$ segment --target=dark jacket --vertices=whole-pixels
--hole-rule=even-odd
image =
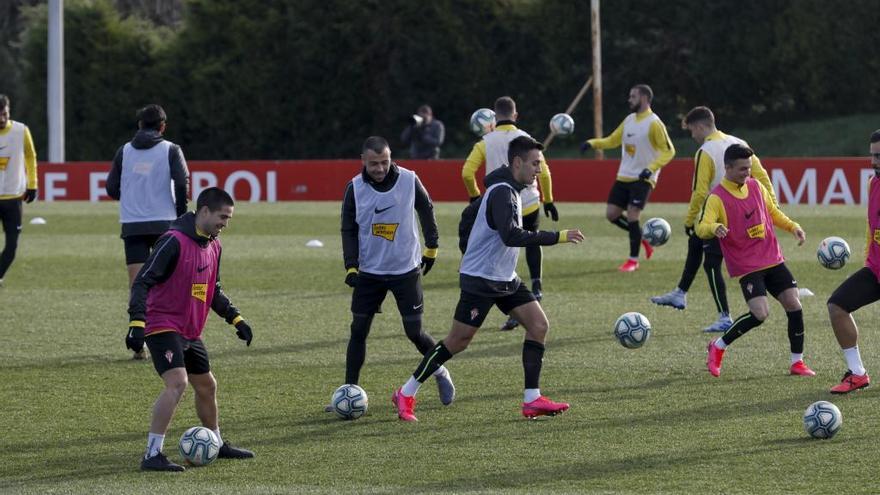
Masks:
[[[169,159],[170,169],[176,200],[176,212],[179,217],[187,211],[187,195],[189,176],[187,165],[180,146],[172,143],[169,149]],[[113,160],[112,167],[107,179],[105,187],[108,196],[116,200],[120,200],[123,153],[124,145],[119,147]],[[122,237],[133,235],[162,234],[168,229],[168,222],[164,221],[152,221],[122,224]],[[141,149],[148,149],[160,143],[164,138],[158,131],[151,129],[139,129],[131,141],[132,148]]]
[[[346,269],[358,268],[359,248],[359,226],[356,221],[356,208],[353,184],[350,180],[346,187],[342,206],[341,227],[344,263]],[[438,248],[439,234],[433,210],[433,205],[428,193],[417,176],[415,182],[415,202],[414,207],[419,217],[426,248]],[[386,192],[394,186],[399,176],[399,170],[396,163],[392,163],[388,173],[382,183],[377,183],[370,178],[365,169],[362,169],[361,175],[364,181],[377,191]]]
[[[129,308],[130,320],[146,321],[146,303],[149,290],[154,286],[164,282],[170,278],[176,267],[180,251],[179,241],[173,236],[167,233],[157,240],[156,246],[137,275],[131,290]],[[222,289],[220,281],[220,257],[218,256],[217,276],[214,297],[211,305],[211,309],[230,323],[240,314],[239,310],[233,305]],[[180,231],[203,247],[215,240],[200,235],[196,232],[195,221],[195,213],[187,212],[172,223],[170,229]]]
[[[408,146],[410,151],[410,158],[415,159],[435,159],[439,158],[440,149],[445,139],[445,127],[442,121],[432,118],[431,122],[427,124],[418,126],[411,124],[404,129],[401,135],[401,140],[405,146]]]

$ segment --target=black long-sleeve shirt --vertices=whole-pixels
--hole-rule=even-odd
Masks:
[[[499,187],[492,190],[488,196],[483,200],[487,201],[486,210],[486,220],[490,228],[497,231],[503,243],[508,246],[515,247],[520,247],[540,245],[552,245],[558,243],[559,233],[552,231],[530,231],[524,229],[516,223],[518,215],[515,197],[516,193],[507,187]],[[509,167],[500,167],[488,175],[484,181],[487,188],[495,183],[505,182],[512,186],[517,192],[521,191],[525,186],[515,181]]]
[[[146,304],[148,293],[151,288],[168,280],[174,272],[180,253],[180,244],[173,235],[165,234],[156,242],[156,247],[146,261],[137,276],[131,289],[129,309],[130,320],[146,321]],[[240,313],[223,291],[220,281],[220,263],[221,251],[217,261],[217,275],[214,295],[211,305],[212,310],[231,324]],[[173,222],[171,229],[183,232],[202,246],[206,246],[212,240],[196,234],[194,221],[195,215],[190,211]]]
[[[341,225],[344,264],[346,269],[358,268],[359,248],[359,226],[356,221],[356,211],[355,196],[352,182],[349,182],[346,187],[342,206]],[[425,248],[437,248],[439,244],[439,233],[433,209],[433,204],[428,193],[417,176],[415,182],[415,199],[414,208],[418,214],[425,242]],[[393,188],[399,176],[399,171],[396,164],[392,163],[388,173],[380,184],[371,179],[364,169],[361,173],[365,182],[379,192],[386,192]]]

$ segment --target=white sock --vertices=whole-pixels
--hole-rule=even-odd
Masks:
[[[537,399],[541,396],[540,389],[537,388],[533,389],[524,389],[524,403],[528,403],[532,402]]]
[[[804,360],[803,359],[803,353],[791,353],[791,364],[795,364],[796,362]]]
[[[722,350],[726,349],[727,345],[723,340],[722,338],[719,338],[714,341],[713,345],[717,348],[721,350]]]
[[[629,257],[629,260],[633,261],[638,262],[638,257]]]
[[[448,377],[449,373],[445,366],[441,365],[433,374],[433,376],[438,377],[444,377],[442,376]]]
[[[159,453],[163,450],[164,444],[165,435],[155,434],[151,432],[148,435],[148,444],[146,453],[145,458],[153,457]]]
[[[422,384],[416,380],[414,376],[411,376],[401,389],[402,395],[409,397],[415,396]]]
[[[219,445],[221,446],[223,445],[223,441],[221,436],[220,433],[219,426],[217,429],[213,430],[213,432],[216,436],[218,440]]]
[[[866,370],[863,365],[858,347],[858,346],[846,349],[843,349],[844,356],[848,367],[851,372],[856,375],[862,375],[866,374]]]

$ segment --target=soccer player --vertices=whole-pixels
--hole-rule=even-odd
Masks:
[[[541,144],[528,136],[519,136],[510,142],[508,152],[509,167],[500,167],[486,176],[485,184],[487,188],[470,235],[460,268],[461,295],[455,311],[452,328],[446,338],[427,352],[413,374],[405,384],[394,392],[392,400],[402,421],[415,421],[415,396],[421,384],[445,362],[466,348],[475,335],[492,306],[496,305],[502,312],[512,314],[525,328],[522,358],[525,377],[525,387],[522,414],[529,418],[562,413],[569,408],[569,404],[552,401],[541,394],[539,384],[546,335],[550,325],[539,303],[515,273],[520,247],[531,245],[551,245],[564,242],[579,243],[585,238],[579,230],[563,230],[559,232],[540,231],[534,232],[523,229],[521,191],[534,182],[541,169]]]
[[[784,258],[774,230],[776,226],[793,234],[801,246],[805,240],[805,234],[801,227],[778,209],[768,192],[760,182],[751,177],[753,151],[743,144],[731,144],[724,153],[725,177],[712,190],[706,201],[702,216],[696,228],[697,233],[702,239],[718,238],[730,277],[738,277],[749,311],[737,318],[723,336],[708,342],[707,368],[713,376],[718,377],[726,348],[751,329],[762,324],[769,317],[768,292],[781,303],[787,315],[791,357],[790,375],[812,376],[816,374],[803,362],[804,334],[803,314],[796,281],[784,262]]]
[[[832,294],[827,303],[831,324],[837,340],[842,350],[848,368],[841,382],[829,391],[835,394],[843,394],[869,386],[870,379],[862,361],[858,345],[858,328],[851,314],[862,307],[880,300],[880,128],[870,135],[870,146],[871,164],[874,170],[874,176],[870,178],[867,214],[867,239],[865,251],[865,266],[845,280]]]
[[[214,431],[221,443],[218,458],[249,458],[255,455],[250,451],[234,447],[220,436],[216,395],[217,383],[210,367],[207,350],[201,338],[209,308],[236,327],[236,335],[250,345],[253,337],[252,330],[223,291],[220,283],[219,266],[222,249],[218,236],[232,218],[234,207],[233,199],[222,189],[212,187],[204,190],[197,199],[196,212],[186,213],[173,222],[169,231],[158,239],[157,245],[138,274],[132,287],[129,306],[130,324],[125,343],[131,348],[148,347],[156,370],[164,382],[164,388],[154,404],[146,452],[141,462],[141,470],[184,471],[183,467],[168,460],[162,452],[165,434],[188,383],[194,388],[197,415],[204,426]]]
[[[471,201],[478,199],[481,194],[476,178],[476,174],[480,167],[484,165],[486,175],[507,164],[507,153],[509,142],[520,136],[530,136],[524,131],[516,127],[518,114],[514,100],[507,95],[497,99],[494,105],[496,124],[494,130],[488,133],[477,143],[473,147],[463,166],[462,177]],[[543,193],[543,212],[554,221],[558,221],[559,217],[558,211],[553,203],[552,182],[548,165],[542,155],[540,172],[538,180],[540,184],[540,193],[536,184],[527,185],[521,192],[523,229],[533,232],[538,231],[540,215],[541,193]],[[542,298],[542,249],[540,244],[526,246],[526,259],[531,279],[531,291],[539,302]],[[502,325],[501,330],[511,330],[519,324],[515,318],[511,317]]]
[[[24,124],[10,119],[10,99],[5,95],[0,94],[0,215],[5,237],[4,249],[0,255],[0,289],[4,286],[4,276],[14,260],[22,227],[23,202],[30,204],[36,199],[38,186],[36,153],[29,128]]]
[[[703,331],[708,332],[726,332],[733,322],[729,315],[725,281],[721,269],[723,257],[717,237],[704,241],[696,235],[694,226],[708,194],[714,187],[720,183],[725,174],[725,170],[723,158],[725,150],[733,143],[748,146],[746,142],[734,136],[725,134],[716,128],[714,114],[708,107],[698,106],[689,111],[682,123],[683,127],[689,131],[694,141],[701,145],[694,158],[695,166],[691,198],[684,226],[688,241],[688,249],[684,268],[679,283],[674,290],[662,295],[651,297],[651,301],[659,305],[664,305],[683,310],[687,306],[686,295],[697,274],[701,261],[709,282],[709,287],[718,312],[718,319]],[[779,207],[768,175],[757,156],[751,155],[751,176],[759,181],[764,187],[772,202]]]
[[[621,160],[616,179],[609,194],[606,211],[606,219],[629,233],[629,258],[617,268],[622,272],[632,272],[638,269],[640,246],[644,247],[646,259],[650,259],[654,250],[642,237],[639,220],[641,212],[645,207],[652,189],[658,181],[661,169],[673,158],[675,151],[664,124],[650,108],[654,93],[648,85],[638,84],[630,89],[628,101],[631,112],[608,137],[588,139],[581,146],[582,154],[590,149],[607,149],[622,146]]]
[[[342,209],[342,238],[344,263],[347,271],[345,283],[353,288],[351,307],[352,319],[346,357],[345,384],[358,384],[360,372],[365,360],[366,342],[374,316],[389,291],[393,292],[401,317],[405,333],[422,355],[434,347],[437,342],[421,328],[424,306],[421,277],[430,271],[437,257],[439,236],[430,196],[415,173],[392,162],[389,144],[383,137],[373,136],[366,139],[362,147],[362,171],[349,182],[345,191]],[[442,404],[449,405],[454,401],[455,389],[448,370],[440,366],[434,372]],[[417,213],[424,234],[425,248],[422,252],[415,218]]]
[[[186,212],[188,171],[181,147],[162,138],[166,128],[166,113],[161,106],[152,103],[137,111],[138,130],[131,141],[117,150],[105,187],[108,195],[112,198],[120,201],[121,237],[123,241],[130,287],[160,235],[167,231],[172,221]],[[134,359],[145,359],[145,349],[132,349]]]

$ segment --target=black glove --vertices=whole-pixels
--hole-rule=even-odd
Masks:
[[[469,202],[472,203],[479,200],[481,197],[481,195],[476,195],[478,196],[470,197]]]
[[[143,351],[145,337],[144,336],[144,331],[143,322],[136,322],[132,321],[125,338],[126,348],[127,348],[137,353]]]
[[[696,235],[694,226],[685,226],[685,232],[688,237],[693,237]]]
[[[36,198],[37,194],[37,189],[26,189],[26,191],[23,197],[24,201],[29,204],[33,202]]]
[[[642,171],[639,175],[639,179],[641,180],[645,180],[649,179],[652,175],[653,173],[650,169],[646,168],[642,170]]]
[[[247,346],[250,346],[253,336],[252,330],[250,326],[244,320],[240,320],[239,322],[234,325],[236,329],[236,334],[238,338],[245,341]]]
[[[547,202],[549,203],[544,203],[544,210],[545,216],[550,217],[555,222],[559,220],[559,216],[558,211],[555,206],[552,202]]]
[[[358,273],[356,269],[347,273],[345,280],[345,284],[352,288],[356,287],[358,280]]]
[[[427,274],[432,268],[436,259],[431,257],[423,256],[420,266],[421,271],[423,276]]]
[[[587,140],[580,145],[580,153],[583,154],[590,150],[593,147],[591,145]]]

